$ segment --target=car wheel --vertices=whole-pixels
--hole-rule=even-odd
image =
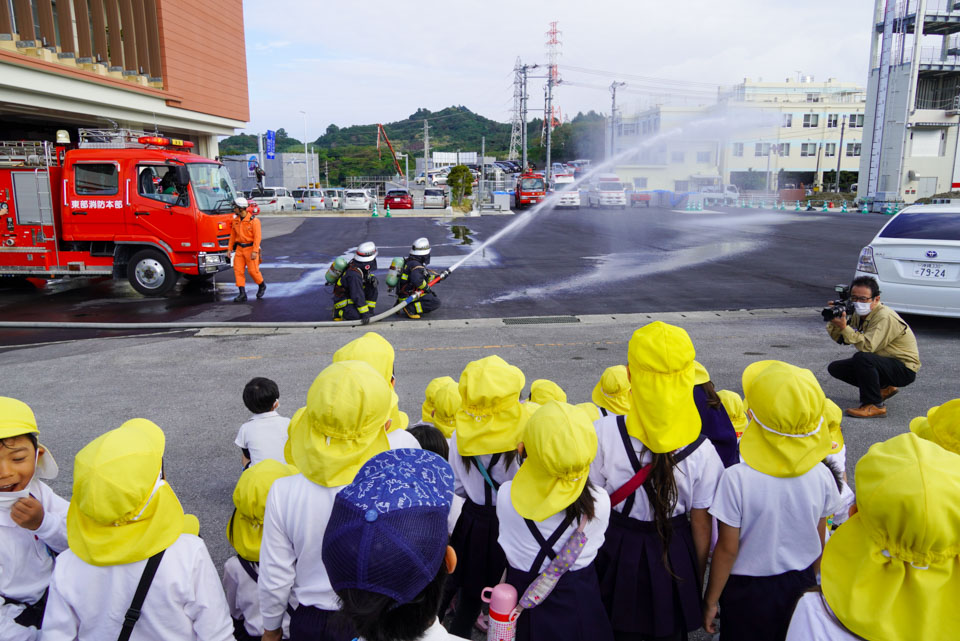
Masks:
[[[127,266],[127,277],[132,287],[141,294],[147,296],[162,296],[168,292],[174,287],[179,275],[173,268],[166,255],[156,249],[149,248],[138,251],[134,254]]]

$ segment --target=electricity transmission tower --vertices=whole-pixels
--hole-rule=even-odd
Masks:
[[[517,160],[520,156],[520,148],[522,141],[524,125],[523,116],[524,82],[525,69],[518,56],[515,66],[515,70],[512,122],[512,126],[508,157],[509,160]]]

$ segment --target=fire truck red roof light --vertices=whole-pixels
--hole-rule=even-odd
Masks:
[[[193,148],[195,143],[179,139],[175,139],[164,137],[144,136],[138,138],[138,143],[146,145],[149,145],[165,147],[171,147]]]

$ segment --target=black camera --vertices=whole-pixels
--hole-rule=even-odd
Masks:
[[[839,298],[830,302],[829,305],[821,310],[821,314],[824,321],[828,322],[835,318],[841,318],[845,312],[848,317],[852,316],[855,310],[853,302],[849,300],[850,290],[849,285],[836,285],[835,290]]]

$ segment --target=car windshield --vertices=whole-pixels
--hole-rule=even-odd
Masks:
[[[271,198],[275,197],[276,193],[275,189],[265,189],[261,190],[257,189],[251,192],[252,198]]]
[[[187,163],[191,183],[198,209],[208,214],[226,213],[231,211],[234,200],[237,194],[227,170],[222,166],[214,163]]]
[[[567,182],[565,183],[557,183],[555,187],[556,191],[565,191],[572,190],[575,184],[571,182]]]
[[[296,198],[300,198],[304,196],[305,195],[305,191],[300,189],[296,189],[291,191],[291,193],[292,197]]]
[[[322,193],[318,191],[312,190],[306,190],[302,193],[304,198],[322,198]]]
[[[521,180],[521,189],[530,190],[543,190],[544,186],[543,180],[539,178],[527,178]]]
[[[623,188],[621,184],[616,182],[600,182],[598,188],[601,191],[623,191]]]
[[[915,239],[920,240],[945,240],[960,241],[960,213],[904,212],[895,217],[884,229],[880,234],[881,238]]]

